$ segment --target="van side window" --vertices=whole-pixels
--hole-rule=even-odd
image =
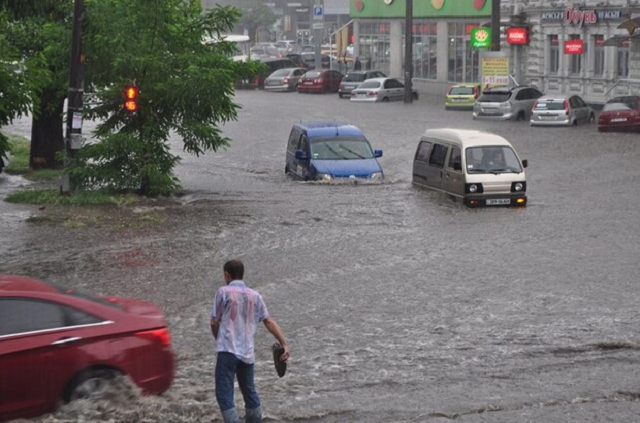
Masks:
[[[453,147],[451,153],[447,168],[448,167],[453,169],[456,163],[461,166],[461,151],[458,147]]]
[[[434,167],[443,168],[445,163],[445,160],[448,148],[447,146],[440,144],[434,144],[429,160],[429,165]]]
[[[432,144],[431,142],[422,141],[419,145],[416,154],[415,160],[423,162],[427,162],[428,160]]]
[[[300,133],[294,129],[294,130],[291,131],[289,139],[289,150],[294,151],[295,151],[299,140],[299,137]]]
[[[306,154],[308,150],[308,140],[306,135],[305,134],[301,134],[303,135],[300,138],[300,142],[298,148],[298,149],[303,151]]]

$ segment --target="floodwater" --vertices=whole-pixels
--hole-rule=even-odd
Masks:
[[[640,413],[640,331],[638,265],[640,225],[640,137],[636,134],[599,134],[594,124],[570,128],[532,128],[525,122],[474,122],[470,112],[444,111],[443,98],[423,95],[417,103],[353,104],[334,95],[304,95],[241,91],[239,121],[226,124],[223,132],[234,141],[228,148],[198,158],[183,153],[177,137],[172,147],[183,159],[177,171],[185,189],[173,198],[139,206],[133,213],[156,216],[161,225],[120,227],[101,222],[80,227],[53,222],[35,223],[27,217],[47,212],[32,206],[1,204],[0,271],[27,274],[95,293],[148,298],[165,309],[179,361],[174,386],[162,397],[144,398],[125,388],[107,402],[72,404],[38,421],[219,421],[213,386],[215,344],[209,332],[208,316],[215,290],[223,283],[221,267],[228,258],[244,259],[247,283],[262,293],[269,309],[290,340],[292,357],[285,378],[278,379],[271,357],[272,336],[262,328],[257,335],[256,378],[266,420],[330,422],[513,421],[635,421]],[[507,137],[530,166],[527,170],[529,205],[523,209],[468,209],[444,195],[411,186],[412,158],[420,136],[428,127],[448,127],[486,129]],[[384,155],[380,160],[387,180],[380,184],[326,184],[294,182],[283,175],[286,142],[292,123],[308,119],[339,120],[357,124]],[[0,174],[0,192],[5,193],[22,182]],[[23,131],[28,125],[19,122],[6,130]],[[242,415],[243,403],[238,391],[235,398]]]

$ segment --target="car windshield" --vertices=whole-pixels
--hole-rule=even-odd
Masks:
[[[357,88],[362,89],[379,88],[380,86],[380,82],[378,81],[365,81]]]
[[[603,108],[602,110],[603,112],[610,111],[618,111],[631,110],[631,108],[628,104],[622,103],[606,103]]]
[[[565,99],[557,99],[553,100],[544,100],[540,101],[535,105],[535,109],[538,110],[562,110],[565,108],[564,103]]]
[[[311,152],[313,160],[343,160],[366,159],[374,158],[374,153],[369,143],[364,137],[360,138],[351,138],[334,137],[330,138],[317,138],[312,140],[311,147]]]
[[[453,87],[450,92],[450,95],[473,95],[474,93],[473,87]]]
[[[500,103],[508,101],[511,96],[511,92],[500,91],[502,92],[483,92],[478,101],[481,102],[496,102]]]
[[[522,168],[520,162],[512,148],[508,146],[484,146],[480,147],[475,147],[467,148],[465,156],[466,160],[466,167],[467,173],[522,173]]]
[[[344,82],[361,82],[365,80],[365,74],[361,74],[358,73],[354,74],[347,74],[344,78]]]
[[[276,71],[270,76],[275,77],[279,77],[288,76],[290,72],[290,70],[286,69],[281,69]]]

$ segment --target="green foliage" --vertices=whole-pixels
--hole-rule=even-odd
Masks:
[[[257,30],[262,28],[267,29],[276,22],[277,18],[270,8],[266,6],[262,0],[253,0],[251,4],[244,10],[240,22],[242,24],[247,28],[250,34],[255,34]]]
[[[224,136],[217,125],[237,118],[238,105],[233,102],[235,80],[255,75],[259,66],[252,62],[235,62],[230,58],[235,46],[227,42],[205,44],[201,41],[206,35],[220,40],[220,35],[229,31],[241,15],[238,9],[220,6],[203,13],[199,0],[86,0],[86,10],[84,39],[87,52],[86,71],[90,85],[86,90],[95,92],[96,105],[87,111],[87,117],[101,119],[94,135],[99,141],[82,149],[76,160],[71,163],[70,172],[75,181],[86,188],[139,189],[140,193],[151,195],[166,194],[180,186],[172,171],[180,159],[170,153],[169,140],[171,134],[176,133],[182,138],[185,151],[198,155],[227,146],[231,140]],[[124,86],[134,82],[139,88],[139,110],[134,116],[123,110]]]
[[[58,190],[22,190],[8,195],[4,200],[11,203],[18,203],[38,205],[120,205],[135,202],[136,198],[131,195],[115,195],[105,190],[91,191],[78,191],[74,196],[62,196]]]
[[[5,135],[0,132],[0,136],[4,136],[8,139],[9,149],[11,153],[11,159],[8,166],[4,169],[6,173],[17,175],[22,175],[26,178],[33,181],[43,181],[59,179],[63,171],[50,169],[31,170],[29,166],[30,148],[30,142],[23,137],[12,135]]]

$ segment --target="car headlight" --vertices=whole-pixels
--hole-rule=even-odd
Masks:
[[[472,184],[470,185],[469,186],[469,192],[471,193],[476,193],[478,188],[476,184]]]
[[[514,190],[517,191],[521,191],[523,188],[523,184],[518,182],[514,186]]]
[[[332,180],[333,179],[331,175],[330,174],[322,173],[318,173],[316,176],[316,180],[319,181],[328,182]]]
[[[378,182],[376,181],[381,181],[385,178],[384,177],[382,172],[375,172],[370,175],[370,180],[373,181]]]

